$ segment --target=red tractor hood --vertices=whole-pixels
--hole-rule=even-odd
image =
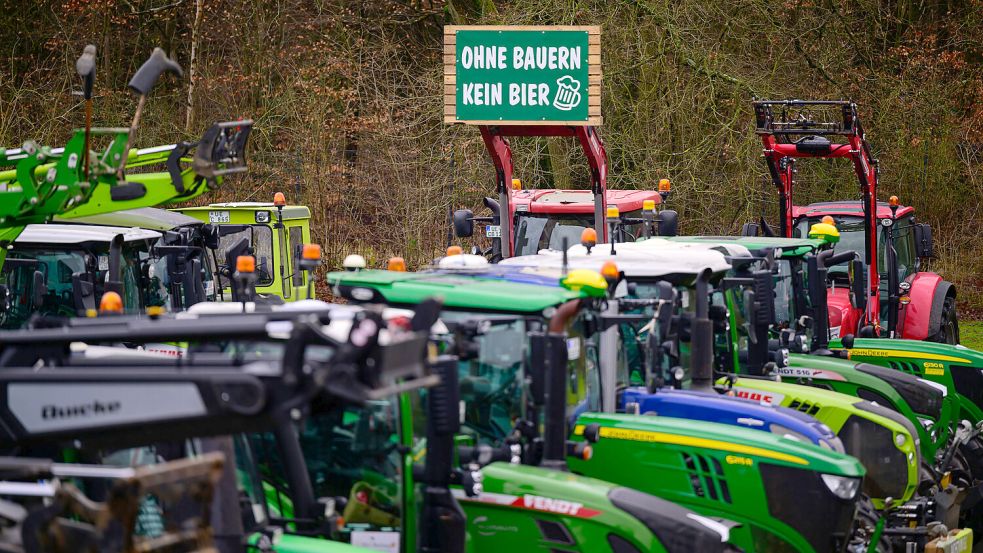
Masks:
[[[850,300],[850,290],[846,287],[828,288],[827,301],[827,305],[831,338],[834,339],[841,337],[847,334],[857,334],[859,318],[861,312],[853,307]]]
[[[513,211],[537,213],[563,213],[594,214],[594,201],[593,194],[588,190],[524,190],[512,192],[511,203]],[[645,200],[654,200],[656,204],[661,203],[661,198],[658,192],[654,191],[626,190],[606,190],[606,201],[608,206],[616,206],[622,214],[641,209]]]
[[[836,202],[823,202],[810,204],[806,206],[793,206],[792,217],[796,220],[803,217],[812,218],[818,218],[826,215],[837,216],[850,216],[863,217],[862,203],[858,201],[838,201]],[[885,202],[877,202],[877,219],[886,219],[891,217],[891,212],[889,204]],[[897,212],[898,218],[914,211],[911,206],[900,206]]]

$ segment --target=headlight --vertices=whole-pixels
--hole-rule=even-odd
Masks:
[[[255,223],[270,223],[270,212],[266,211],[256,211],[255,214]]]
[[[821,478],[829,490],[835,495],[841,499],[846,500],[851,500],[855,498],[860,486],[861,480],[856,478],[846,477],[827,474],[821,474]]]

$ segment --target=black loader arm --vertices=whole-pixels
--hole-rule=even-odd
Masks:
[[[425,366],[427,332],[387,330],[384,341],[379,338],[386,325],[379,314],[365,310],[352,317],[347,340],[327,335],[323,313],[253,313],[217,316],[188,317],[186,313],[156,319],[138,317],[91,321],[77,320],[65,327],[0,333],[0,447],[74,441],[117,447],[195,437],[263,431],[280,422],[305,418],[313,404],[358,403],[416,385],[430,384]],[[121,348],[119,354],[75,363],[81,343],[137,343],[260,341],[283,343],[284,354],[275,361],[238,362],[223,355],[164,359]],[[326,362],[305,354],[314,346],[335,351]]]

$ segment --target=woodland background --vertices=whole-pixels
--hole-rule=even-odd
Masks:
[[[675,184],[671,200],[686,233],[732,233],[764,211],[774,223],[776,195],[767,182],[750,106],[751,97],[855,99],[881,166],[881,198],[896,194],[934,227],[938,257],[931,265],[958,285],[962,315],[983,313],[983,57],[983,0],[213,0],[0,0],[0,146],[17,147],[27,138],[58,146],[84,119],[73,62],[88,42],[98,45],[95,124],[126,126],[136,100],[125,90],[128,78],[155,46],[160,45],[185,68],[185,79],[167,78],[151,97],[135,144],[145,146],[196,138],[212,121],[248,117],[256,121],[250,147],[250,171],[203,200],[270,200],[276,190],[313,209],[315,240],[323,245],[330,268],[350,252],[363,253],[376,267],[391,255],[404,255],[413,268],[434,258],[447,243],[447,208],[479,207],[483,195],[493,195],[493,169],[475,128],[442,124],[442,26],[446,24],[586,24],[602,26],[604,138],[609,158],[611,188],[652,188],[664,176]],[[585,160],[574,144],[557,138],[513,141],[517,175],[526,187],[583,187],[587,179]],[[849,163],[800,162],[797,202],[858,197],[857,186]]]

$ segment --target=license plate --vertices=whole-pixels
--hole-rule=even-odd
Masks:
[[[230,223],[230,211],[209,211],[209,223]]]
[[[501,226],[497,225],[486,225],[485,229],[485,233],[486,237],[491,238],[501,238]]]

